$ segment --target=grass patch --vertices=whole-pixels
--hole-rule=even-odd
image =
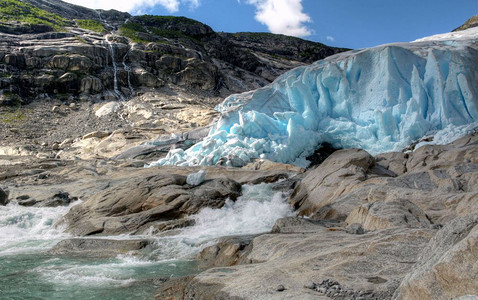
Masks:
[[[100,22],[96,20],[88,19],[77,19],[75,21],[78,26],[79,27],[83,29],[94,31],[100,33],[105,32],[107,31],[103,24]]]
[[[15,0],[0,0],[0,21],[6,22],[13,21],[17,21],[23,23],[38,25],[46,25],[57,31],[60,31],[64,29],[63,27],[71,24],[67,20],[56,14],[51,13],[27,3]]]
[[[214,32],[209,27],[198,21],[184,17],[166,16],[161,16],[144,15],[133,17],[131,21],[121,26],[120,31],[122,35],[129,38],[135,42],[139,43],[156,42],[161,43],[161,38],[174,39],[186,39],[198,45],[202,45],[201,38]],[[196,26],[202,29],[197,30]]]
[[[10,124],[18,123],[26,120],[27,117],[25,113],[19,108],[16,109],[11,111],[7,111],[2,113],[0,113],[0,120],[5,123]]]
[[[129,38],[134,42],[139,43],[145,43],[150,42],[150,41],[143,38],[139,37],[138,33],[147,33],[146,29],[140,24],[138,23],[129,22],[124,24],[120,27],[120,31],[121,35],[122,35]]]
[[[85,39],[81,37],[76,35],[75,38],[77,40],[82,43],[87,44],[88,43]]]

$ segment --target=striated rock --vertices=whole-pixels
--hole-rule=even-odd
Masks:
[[[385,167],[386,169],[391,171],[397,175],[401,175],[405,173],[407,171],[406,164],[409,155],[405,153],[399,152],[390,152],[388,153],[380,154],[374,157],[377,165]]]
[[[314,232],[279,234],[267,234],[256,237],[252,242],[252,248],[245,258],[250,264],[210,269],[195,277],[185,288],[185,294],[206,299],[210,290],[220,289],[224,299],[288,299],[318,299],[320,293],[303,287],[305,279],[318,283],[318,287],[323,287],[323,294],[334,299],[347,299],[354,296],[358,299],[390,299],[403,278],[409,271],[417,256],[433,235],[435,231],[428,229],[395,228],[358,235],[348,234],[341,230],[318,226],[320,228]],[[278,294],[275,287],[282,285],[288,288]],[[326,279],[328,283],[337,282],[336,284],[323,283]]]
[[[342,225],[340,222],[330,221],[318,221],[300,217],[286,217],[277,220],[272,228],[271,233],[311,233],[318,232],[322,231],[324,227],[329,228],[335,228]]]
[[[454,299],[462,296],[478,294],[478,287],[476,283],[478,279],[478,272],[476,262],[478,255],[478,214],[473,214],[455,219],[441,229],[430,241],[420,254],[417,262],[413,267],[409,274],[405,277],[400,286],[395,294],[394,299],[420,300],[433,299]]]
[[[154,299],[157,300],[176,300],[185,299],[185,291],[187,286],[194,277],[195,276],[185,276],[187,277],[172,278],[167,281],[161,285],[160,289],[156,293]]]
[[[427,228],[431,225],[425,213],[418,207],[408,200],[398,199],[397,200],[388,202],[374,202],[362,205],[353,210],[349,215],[345,221],[348,224],[358,223],[367,231],[372,230],[384,229],[402,226],[416,228],[423,227]]]

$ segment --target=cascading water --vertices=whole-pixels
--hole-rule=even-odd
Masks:
[[[114,92],[118,98],[119,97],[121,100],[125,100],[125,99],[124,95],[120,92],[118,88],[117,69],[117,64],[115,58],[115,54],[113,44],[107,38],[106,41],[108,45],[112,59],[113,70],[114,80]]]
[[[126,59],[129,54],[131,50],[130,48],[125,55],[124,54],[122,62],[124,70],[128,71],[127,72],[127,75],[128,87],[130,91],[130,95],[132,96],[134,92],[133,87],[131,83],[130,74],[131,76],[131,69],[126,63]]]
[[[243,194],[236,202],[228,201],[222,209],[204,209],[194,216],[197,225],[185,229],[177,235],[168,237],[158,237],[154,235],[101,237],[109,239],[155,238],[157,247],[141,257],[121,256],[110,259],[98,259],[49,255],[47,251],[59,241],[69,237],[62,229],[54,226],[72,206],[53,208],[22,207],[14,203],[0,207],[0,295],[6,299],[136,299],[151,298],[158,287],[155,283],[155,279],[166,276],[181,276],[193,274],[199,271],[197,264],[193,259],[200,250],[213,243],[216,238],[223,236],[262,233],[270,230],[276,219],[293,214],[291,208],[285,203],[283,194],[273,191],[271,185],[262,184],[253,186],[243,186]]]

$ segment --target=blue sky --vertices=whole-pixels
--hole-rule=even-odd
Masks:
[[[235,32],[247,31],[280,33],[292,35],[338,47],[359,48],[368,47],[391,42],[409,41],[426,36],[450,31],[463,23],[469,18],[478,12],[478,0],[127,0],[66,0],[72,3],[93,8],[112,9],[127,11],[133,14],[148,14],[185,16],[206,23],[216,31]]]

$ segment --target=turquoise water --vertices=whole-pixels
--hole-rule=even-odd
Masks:
[[[193,258],[203,248],[214,243],[216,239],[223,236],[260,233],[270,231],[276,219],[293,214],[291,208],[285,203],[284,194],[273,192],[270,185],[263,184],[254,186],[243,186],[242,195],[236,202],[228,201],[222,209],[204,209],[194,216],[197,225],[185,229],[177,235],[167,237],[145,236],[138,237],[126,236],[106,237],[110,239],[120,239],[141,238],[156,239],[155,246],[149,253],[142,253],[141,257],[123,256],[108,259],[56,256],[47,253],[59,241],[72,237],[65,233],[60,221],[71,207],[44,208],[26,207],[10,204],[4,207],[0,206],[0,299],[152,299],[161,283],[161,279],[195,274],[201,271]]]
[[[42,254],[23,254],[0,257],[0,299],[123,299],[152,299],[161,282],[159,279],[163,277],[175,277],[193,274],[199,271],[196,262],[192,261],[158,263],[150,262],[127,262],[117,259],[103,259],[105,260],[78,258],[60,258]]]

